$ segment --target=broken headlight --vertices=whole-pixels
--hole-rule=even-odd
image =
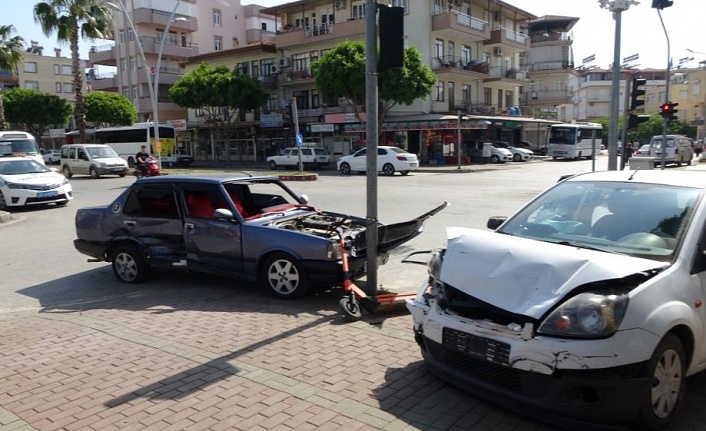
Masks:
[[[340,244],[337,242],[331,242],[328,246],[326,252],[326,258],[334,260],[342,259],[340,258],[342,257]]]
[[[628,303],[628,295],[616,294],[583,293],[571,298],[551,313],[540,325],[538,332],[545,335],[558,336],[574,338],[603,338],[613,335],[617,330],[624,317]]]

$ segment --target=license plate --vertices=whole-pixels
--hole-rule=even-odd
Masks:
[[[491,362],[504,365],[509,365],[509,358],[510,348],[509,344],[490,339],[477,336],[450,328],[443,328],[443,339],[442,343],[445,348],[466,354],[467,355]]]
[[[56,196],[59,194],[55,191],[49,191],[47,192],[41,192],[37,193],[37,197],[39,198],[43,198]]]
[[[413,163],[410,164],[411,167],[417,167],[418,164],[413,162]]]

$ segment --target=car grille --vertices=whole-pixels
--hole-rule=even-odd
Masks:
[[[548,393],[555,382],[555,377],[511,368],[506,366],[495,364],[446,347],[425,337],[424,344],[429,354],[438,361],[456,370],[484,383],[519,393],[526,396],[542,396]]]
[[[445,309],[449,309],[463,317],[475,320],[487,320],[505,326],[512,323],[523,326],[527,323],[532,323],[536,329],[539,323],[536,320],[526,316],[512,313],[482,301],[448,284],[444,284],[443,291],[443,300],[440,302],[440,306]]]
[[[13,188],[39,191],[52,190],[60,187],[62,185],[60,184],[45,184],[39,185],[23,184],[19,184]]]

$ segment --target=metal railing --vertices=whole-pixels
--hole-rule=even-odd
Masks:
[[[488,23],[484,21],[466,14],[461,13],[456,11],[451,11],[452,14],[456,15],[458,24],[481,32],[485,32]]]
[[[108,44],[110,45],[92,46],[90,47],[89,52],[90,53],[94,53],[107,51],[112,49],[115,45],[113,44]]]
[[[434,70],[452,68],[470,71],[480,73],[488,74],[490,70],[489,64],[486,62],[481,62],[477,60],[470,60],[455,56],[442,56],[438,57],[433,57],[431,63],[431,68]]]
[[[503,31],[506,39],[525,45],[529,37],[528,35],[521,33],[515,31],[504,27],[499,27],[499,29]]]

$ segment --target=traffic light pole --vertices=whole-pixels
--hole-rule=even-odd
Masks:
[[[367,197],[366,232],[366,264],[367,268],[366,281],[366,293],[373,297],[377,294],[378,274],[377,268],[378,246],[378,178],[377,155],[378,136],[379,132],[378,116],[377,27],[377,9],[378,5],[376,0],[366,0],[365,7],[366,14],[365,18],[366,30],[365,36],[366,46],[366,129],[366,175]]]
[[[630,110],[631,90],[631,85],[632,81],[630,75],[626,75],[625,84],[624,116],[624,121],[622,131],[622,149],[620,157],[620,170],[625,170],[626,161],[628,128],[630,115],[629,108]]]
[[[671,63],[670,42],[667,30],[661,15],[661,9],[657,9],[660,20],[667,42],[667,65],[665,77],[665,103],[670,103],[669,90],[670,92],[670,75]],[[666,154],[667,146],[666,137],[668,129],[669,117],[665,116],[663,119],[663,125],[661,157],[661,169],[664,170],[666,166]]]

